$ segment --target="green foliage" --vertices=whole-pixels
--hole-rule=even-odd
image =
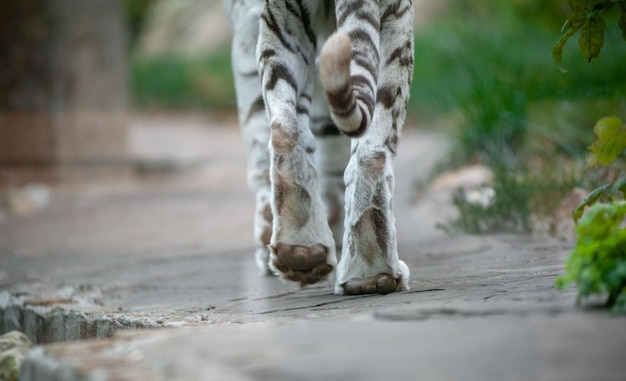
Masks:
[[[598,139],[589,147],[591,153],[590,158],[590,167],[596,167],[600,165],[607,166],[614,162],[620,157],[625,155],[626,147],[626,128],[618,117],[606,117],[599,120],[593,129]],[[621,193],[623,199],[626,194],[626,177],[622,177],[601,186],[593,190],[579,205],[573,213],[574,220],[578,222],[586,208],[598,202],[605,202],[613,200]]]
[[[556,279],[556,286],[564,290],[572,283],[577,284],[578,294],[578,302],[592,294],[607,294],[606,306],[611,308],[614,313],[626,313],[626,230],[622,227],[626,214],[626,202],[616,202],[609,204],[603,204],[599,203],[592,206],[582,218],[576,228],[578,238],[576,247],[570,254],[565,265],[565,274]]]
[[[234,85],[230,62],[230,53],[225,49],[204,58],[189,58],[173,56],[165,56],[145,58],[134,58],[131,62],[131,86],[135,103],[140,107],[152,107],[184,109],[195,108],[201,108],[205,110],[217,110],[232,109],[235,105]]]
[[[604,45],[606,22],[603,14],[617,6],[620,12],[618,27],[621,29],[623,38],[626,40],[626,1],[622,0],[569,0],[571,12],[564,24],[562,30],[562,36],[553,49],[552,54],[556,63],[562,71],[566,71],[562,65],[562,59],[563,49],[569,38],[580,31],[580,36],[578,41],[580,53],[589,61],[598,56]]]
[[[591,153],[590,158],[590,164],[593,168],[599,165],[608,165],[617,159],[618,156],[622,154],[626,148],[626,128],[619,117],[614,116],[610,117],[605,117],[599,120],[594,127],[593,130],[598,139],[589,147]]]
[[[626,230],[623,225],[626,218],[626,202],[616,200],[620,194],[623,201],[626,192],[626,177],[622,177],[594,189],[579,205],[573,213],[574,220],[578,222],[576,233],[578,238],[576,246],[569,256],[565,265],[565,274],[556,279],[556,286],[564,290],[572,283],[577,284],[579,302],[593,294],[607,294],[606,306],[616,313],[626,313]],[[622,32],[622,37],[626,40],[626,1],[606,0],[570,0],[571,13],[563,28],[564,35],[553,49],[553,57],[561,69],[563,47],[570,37],[580,30],[579,47],[581,54],[589,60],[598,56],[604,44],[605,20],[602,13],[618,4],[620,11],[618,25]],[[600,118],[592,130],[598,139],[590,146],[589,166],[593,168],[610,165],[624,155],[626,148],[626,128],[618,116]]]
[[[409,116],[433,120],[436,126],[449,121],[453,141],[446,162],[438,170],[479,162],[494,168],[495,203],[486,208],[457,198],[454,202],[459,212],[458,219],[440,227],[449,232],[483,233],[494,230],[530,230],[530,214],[546,215],[577,183],[580,175],[571,170],[584,153],[592,134],[589,124],[599,117],[620,107],[619,99],[626,99],[626,82],[621,80],[626,74],[626,51],[619,51],[588,63],[581,61],[572,63],[569,76],[560,73],[548,57],[558,30],[549,25],[566,16],[559,1],[533,2],[495,2],[478,0],[474,2],[452,2],[458,7],[429,27],[417,30],[415,37],[415,72],[409,107]],[[607,44],[621,38],[616,29],[606,31]],[[565,58],[579,53],[566,49],[563,53]]]
[[[478,161],[490,165],[506,164],[517,166],[525,160],[524,155],[535,156],[529,150],[528,141],[541,141],[544,146],[558,147],[568,154],[583,154],[590,137],[589,123],[617,107],[615,99],[626,99],[626,81],[620,80],[626,76],[626,49],[614,51],[588,64],[581,60],[571,62],[569,76],[562,75],[546,57],[552,47],[557,29],[550,29],[550,24],[565,16],[560,1],[532,2],[496,2],[479,0],[472,2],[459,2],[458,11],[452,10],[431,26],[417,30],[415,37],[415,71],[408,112],[410,117],[425,120],[434,120],[433,124],[441,125],[447,123],[453,130],[454,144],[450,152],[449,162],[452,166]],[[588,107],[585,113],[563,112],[557,108],[569,104],[579,111],[589,102],[601,102],[605,111],[599,114],[595,107]],[[616,42],[621,39],[618,28],[607,28],[605,38],[608,47],[619,46]],[[567,59],[578,52],[566,48],[562,55]],[[537,16],[544,17],[546,8],[551,18],[545,20]]]
[[[569,284],[576,283],[578,290],[578,302],[592,294],[607,294],[606,306],[616,313],[626,313],[626,230],[623,225],[626,218],[626,204],[623,200],[626,195],[626,177],[622,177],[595,189],[584,199],[573,213],[574,220],[578,222],[576,233],[578,237],[576,247],[570,254],[565,266],[565,274],[557,279],[556,284],[560,289],[566,289]],[[590,167],[609,166],[625,154],[626,147],[626,128],[618,117],[604,117],[597,122],[594,129],[597,139],[590,147]]]
[[[605,202],[610,200],[620,192],[626,195],[626,179],[619,180],[614,183],[605,184],[595,189],[586,196],[581,202],[573,213],[573,218],[576,223],[581,218],[586,208],[598,202]]]

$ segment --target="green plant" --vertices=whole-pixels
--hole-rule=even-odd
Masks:
[[[563,153],[571,156],[584,154],[589,137],[589,123],[621,107],[618,100],[626,98],[626,81],[621,80],[625,74],[626,49],[615,49],[589,64],[584,61],[571,59],[577,52],[571,49],[564,49],[563,56],[569,63],[569,75],[562,75],[546,57],[553,45],[558,29],[553,26],[555,18],[567,17],[560,0],[500,2],[478,0],[471,2],[453,1],[450,10],[434,23],[418,29],[415,35],[415,71],[408,112],[411,118],[419,118],[422,124],[445,125],[452,130],[453,144],[448,162],[453,167],[469,162],[480,162],[490,166],[504,164],[517,166],[536,154],[528,149],[528,140],[541,141],[544,147],[548,145],[566,149]],[[605,38],[607,45],[618,46],[622,36],[618,28],[607,28]],[[602,103],[607,106],[589,108],[583,117],[572,112],[563,112],[563,105],[570,105],[575,111],[590,103]]]
[[[460,196],[452,200],[458,211],[458,218],[439,227],[448,232],[484,233],[495,230],[531,230],[531,216],[545,217],[579,181],[579,174],[571,170],[581,158],[592,135],[588,125],[599,117],[622,107],[619,102],[626,94],[626,82],[619,80],[624,74],[625,52],[618,51],[604,59],[596,60],[590,65],[585,62],[572,62],[569,76],[562,75],[546,57],[552,46],[556,30],[547,25],[557,17],[566,17],[560,1],[532,2],[492,2],[479,0],[475,2],[457,2],[458,11],[452,11],[429,28],[418,30],[415,36],[415,71],[409,111],[420,116],[421,120],[432,118],[438,126],[447,121],[452,122],[452,145],[445,162],[438,167],[438,171],[478,162],[494,169],[494,202],[487,206],[472,204]],[[534,17],[539,9],[544,10],[550,6],[550,17],[542,21]],[[621,38],[612,28],[607,34],[607,42]],[[574,52],[566,50],[563,56],[568,57]]]
[[[596,188],[584,199],[573,213],[574,220],[578,222],[576,229],[578,238],[576,246],[569,256],[565,265],[565,273],[555,281],[558,288],[565,289],[572,283],[576,283],[578,290],[578,302],[592,294],[607,293],[606,306],[616,313],[626,313],[626,229],[623,225],[626,218],[626,203],[623,199],[626,195],[626,177],[622,177]],[[598,139],[590,146],[590,167],[608,166],[624,155],[626,148],[626,128],[618,117],[607,117],[599,120],[593,129]],[[588,207],[587,214],[582,214]]]
[[[577,302],[593,294],[607,294],[605,305],[616,313],[626,313],[626,229],[624,225],[626,218],[626,177],[622,176],[594,189],[579,205],[573,212],[573,219],[579,223],[576,227],[577,241],[565,264],[565,273],[556,279],[556,286],[563,290],[573,283],[577,285],[578,293]],[[553,49],[553,56],[559,68],[563,71],[562,62],[563,49],[568,39],[580,30],[579,47],[580,53],[589,61],[598,56],[604,44],[606,23],[603,14],[617,6],[620,14],[618,24],[622,32],[622,36],[626,41],[626,0],[569,0],[571,12],[562,29],[563,36]],[[597,139],[590,147],[589,166],[594,169],[600,166],[608,167],[623,157],[626,149],[626,127],[618,117],[604,117],[597,122],[593,129]]]
[[[619,117],[614,116],[600,119],[596,124],[593,129],[598,139],[589,147],[590,154],[589,161],[590,167],[594,168],[600,166],[608,166],[625,156],[626,144],[626,125],[623,125]],[[574,220],[578,222],[586,208],[598,202],[609,202],[616,199],[621,194],[622,200],[626,194],[626,177],[620,177],[596,188],[584,199],[573,213]]]
[[[613,9],[619,8],[620,14],[618,21],[618,27],[621,29],[623,38],[626,40],[626,1],[622,0],[569,0],[571,12],[564,24],[562,28],[562,37],[554,47],[552,53],[556,63],[562,71],[566,71],[562,65],[562,55],[564,46],[569,39],[571,37],[579,31],[581,33],[578,41],[580,53],[589,61],[598,56],[604,44],[606,23],[604,14]]]
[[[626,202],[621,201],[608,204],[597,203],[592,206],[582,218],[576,227],[576,231],[578,238],[576,246],[567,259],[565,266],[565,273],[556,280],[557,287],[564,290],[572,283],[576,284],[578,291],[578,302],[592,294],[608,294],[605,305],[610,308],[616,313],[626,313],[626,230],[621,226],[626,216]]]

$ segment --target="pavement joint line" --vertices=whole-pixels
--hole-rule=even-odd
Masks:
[[[306,309],[309,309],[332,305],[344,303],[348,301],[352,301],[357,299],[364,298],[372,297],[374,295],[359,295],[355,296],[347,297],[336,300],[309,305],[289,308],[278,309],[260,312],[258,315],[263,315],[280,312],[295,311]]]

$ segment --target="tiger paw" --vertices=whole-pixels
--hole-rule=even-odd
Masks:
[[[386,294],[409,289],[409,284],[410,271],[407,265],[403,261],[399,260],[391,273],[385,272],[390,269],[378,270],[381,272],[372,272],[377,275],[358,275],[361,274],[367,274],[367,271],[346,271],[345,262],[338,265],[337,281],[335,287],[335,294],[340,295]]]
[[[365,278],[350,279],[345,284],[341,285],[344,294],[349,295],[374,294],[387,294],[397,290],[399,281],[389,274],[377,274],[377,275]]]
[[[283,243],[278,243],[270,247],[271,255],[270,266],[281,278],[300,283],[302,287],[308,284],[313,284],[327,279],[334,269],[334,264],[328,263],[328,259],[333,257],[329,253],[329,249],[321,244],[317,244],[310,246],[294,245]]]

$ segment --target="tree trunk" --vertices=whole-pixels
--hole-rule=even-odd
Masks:
[[[126,51],[120,0],[5,0],[0,8],[0,166],[4,175],[9,171],[29,167],[55,169],[66,167],[118,166],[125,162],[127,152],[126,142],[127,130],[125,111],[127,102],[126,75]]]

